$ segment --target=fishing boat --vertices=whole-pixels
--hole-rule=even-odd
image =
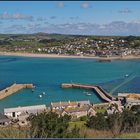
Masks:
[[[125,77],[128,77],[130,75],[126,74]]]
[[[88,96],[92,95],[92,94],[88,92],[83,92]]]
[[[85,94],[88,96],[89,96],[93,95],[90,93]]]
[[[42,98],[42,95],[39,95],[40,98]]]
[[[45,95],[45,92],[42,92],[43,95]]]
[[[33,92],[36,90],[32,89],[32,93]]]

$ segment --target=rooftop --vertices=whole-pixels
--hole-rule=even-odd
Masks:
[[[90,102],[89,100],[86,101],[77,101],[77,103],[84,104],[88,104],[89,106]]]
[[[135,99],[129,98],[127,99],[127,103],[135,103],[140,104],[140,100],[139,99]]]
[[[9,113],[14,112],[23,111],[36,110],[43,110],[44,109],[45,110],[46,109],[46,105],[36,105],[32,106],[26,106],[22,107],[18,106],[20,107],[10,108],[6,108],[4,109],[4,113]]]
[[[11,121],[10,120],[8,117],[0,113],[0,123],[7,122]]]
[[[90,101],[74,101],[76,102],[72,101],[73,102],[69,101],[67,102],[63,102],[59,101],[61,102],[57,102],[51,103],[52,108],[53,107],[59,107],[66,106],[64,107],[70,106],[74,106],[78,105],[78,103],[83,105],[86,104],[90,104]]]
[[[63,110],[67,112],[69,113],[78,112],[87,111],[91,108],[90,107],[89,105],[84,105],[84,106],[73,108],[67,108]]]
[[[140,94],[130,94],[125,97],[129,98],[138,99],[140,98]]]
[[[69,102],[53,102],[55,103],[51,103],[52,107],[56,107],[69,106]]]

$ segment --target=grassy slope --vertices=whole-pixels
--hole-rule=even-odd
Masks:
[[[140,133],[125,133],[121,135],[120,134],[119,138],[140,138]]]
[[[0,131],[0,138],[29,138],[28,134],[26,133],[28,132],[27,129],[23,128],[19,129],[20,128],[8,127],[4,127],[2,128],[1,126]]]
[[[84,124],[87,122],[83,121],[74,121],[76,122],[71,122],[69,123],[70,127],[74,127],[75,125],[79,128],[82,128],[86,126]]]
[[[85,125],[86,122],[84,121],[76,121],[74,122],[70,122],[70,127],[74,127],[76,125],[79,129],[80,127],[80,137],[82,138],[86,137],[84,138],[112,138],[113,136],[111,132],[109,131],[100,131],[92,129],[87,128]]]
[[[86,128],[85,124],[84,126],[85,122],[86,121],[78,121],[74,122],[70,122],[70,127],[74,127],[75,125],[80,128],[80,134],[81,138],[85,138],[83,137],[90,138],[112,138],[113,136],[111,132],[109,131],[100,131],[92,129]],[[26,128],[20,128],[8,127],[2,128],[1,126],[0,131],[0,138],[29,138],[28,133],[26,132],[28,132]],[[123,135],[122,133],[119,137],[118,135],[118,138],[140,138],[140,133],[125,133]]]

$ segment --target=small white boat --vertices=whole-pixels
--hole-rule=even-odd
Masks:
[[[33,92],[36,90],[32,89],[32,93]]]
[[[85,94],[88,96],[89,96],[93,95],[90,93]]]
[[[42,95],[39,95],[40,98],[42,98]]]
[[[42,92],[43,95],[45,95],[45,92]]]
[[[126,74],[125,77],[128,77],[130,75]]]
[[[88,92],[83,92],[88,96],[92,95],[92,94]]]

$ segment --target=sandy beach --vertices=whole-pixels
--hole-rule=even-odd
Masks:
[[[121,60],[136,59],[140,59],[140,56],[132,56],[132,55],[121,57],[120,56],[116,57],[105,57],[91,56],[80,56],[68,55],[64,55],[50,54],[43,54],[31,53],[27,53],[13,52],[0,52],[0,55],[3,56],[18,56],[29,57],[33,57],[48,58],[81,58],[90,59],[105,60]]]
[[[41,57],[46,58],[92,58],[97,59],[100,57],[86,56],[80,56],[68,55],[64,55],[50,54],[44,54],[30,53],[26,53],[12,52],[0,52],[0,55],[3,56],[17,56],[32,57],[39,57],[43,58]]]

